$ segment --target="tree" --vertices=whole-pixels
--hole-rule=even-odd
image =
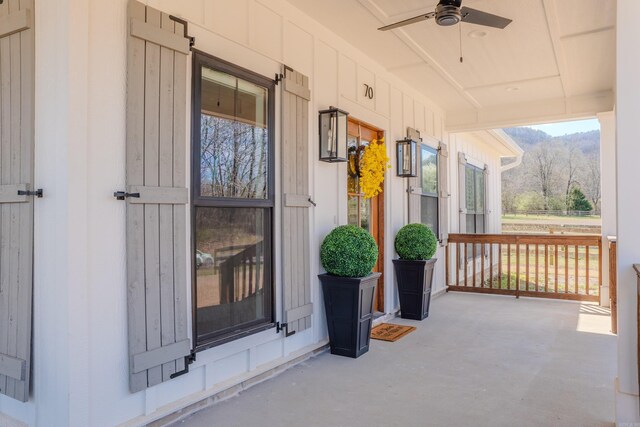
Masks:
[[[600,160],[598,154],[593,154],[586,158],[585,162],[583,183],[586,195],[591,202],[595,210],[599,212],[599,207],[601,196],[601,181]]]
[[[582,191],[577,187],[572,187],[570,195],[570,199],[569,210],[576,211],[591,211],[593,208],[591,204],[587,199]]]
[[[532,165],[532,170],[531,175],[536,180],[541,191],[544,203],[543,209],[548,211],[549,199],[552,195],[554,185],[557,181],[558,151],[551,146],[551,144],[548,140],[537,145],[531,153]]]
[[[565,202],[565,210],[571,210],[569,206],[570,204],[570,195],[572,187],[577,183],[576,176],[577,176],[579,160],[579,153],[575,145],[569,144],[566,149],[565,166],[563,169],[566,171]]]

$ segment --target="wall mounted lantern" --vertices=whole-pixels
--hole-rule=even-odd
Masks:
[[[417,142],[409,138],[397,141],[397,176],[402,177],[417,177]]]
[[[331,107],[326,110],[319,111],[320,154],[320,160],[327,162],[347,162],[347,156],[348,113],[335,107]]]

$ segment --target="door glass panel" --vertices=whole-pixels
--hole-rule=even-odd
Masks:
[[[361,197],[360,200],[361,218],[360,227],[370,232],[371,232],[371,199],[365,199]]]
[[[347,189],[348,193],[353,194],[359,193],[358,178],[358,173],[357,152],[358,142],[357,137],[353,136],[348,136],[348,162],[347,166],[348,170],[348,176]]]

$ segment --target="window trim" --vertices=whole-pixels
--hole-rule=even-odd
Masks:
[[[193,49],[192,64],[191,135],[190,147],[191,151],[190,202],[190,234],[191,286],[192,346],[195,352],[202,351],[275,327],[276,309],[275,250],[276,186],[276,151],[275,128],[276,120],[275,81],[264,76],[204,52]],[[266,276],[270,282],[270,291],[265,293],[265,306],[270,307],[270,315],[263,320],[255,320],[233,330],[224,333],[210,334],[210,338],[198,340],[197,306],[197,274],[195,257],[196,245],[196,211],[198,207],[239,208],[247,208],[268,209],[269,213],[268,223],[269,228],[265,233],[265,238],[269,238],[269,244],[265,245],[265,254],[270,259]],[[200,108],[202,104],[201,94],[202,66],[206,66],[266,88],[268,95],[268,116],[267,120],[268,132],[267,199],[207,197],[200,195],[201,178],[200,173],[200,136],[201,119]]]

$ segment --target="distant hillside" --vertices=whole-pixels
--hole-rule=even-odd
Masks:
[[[522,165],[502,173],[502,196],[503,212],[546,210],[573,210],[569,194],[573,188],[578,188],[585,194],[596,212],[599,212],[600,192],[600,168],[599,164],[600,136],[599,130],[577,133],[554,137],[542,131],[524,127],[503,129],[524,151]],[[503,164],[509,163],[508,159],[503,159]]]

